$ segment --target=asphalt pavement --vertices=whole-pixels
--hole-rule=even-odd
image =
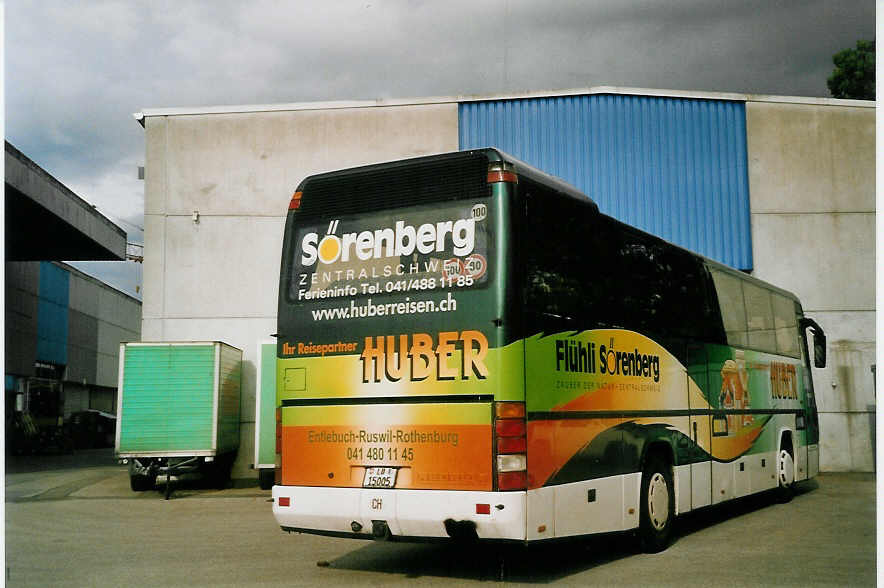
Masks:
[[[110,450],[92,450],[68,456],[32,456],[8,461],[5,483],[6,585],[10,586],[225,586],[402,585],[416,583],[442,586],[497,582],[502,572],[506,585],[557,584],[651,586],[770,585],[866,586],[875,585],[875,475],[826,473],[803,485],[791,502],[779,505],[769,493],[692,513],[680,519],[677,538],[665,552],[655,555],[638,553],[630,536],[623,534],[523,548],[375,542],[282,533],[271,516],[270,493],[254,486],[216,490],[193,484],[180,484],[167,502],[159,491],[134,493],[129,488],[126,468],[117,464]]]

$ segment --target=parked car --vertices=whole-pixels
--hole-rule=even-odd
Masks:
[[[72,413],[69,420],[70,426],[70,432],[75,449],[83,449],[109,447],[114,447],[116,427],[116,415],[93,409]]]

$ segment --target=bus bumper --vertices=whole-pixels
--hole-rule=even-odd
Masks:
[[[288,486],[274,486],[272,490],[274,516],[279,525],[286,530],[363,538],[444,538],[470,535],[473,529],[479,539],[524,541],[526,537],[526,492],[495,492],[369,489],[355,488],[327,488]],[[379,537],[378,528],[386,530],[385,537]]]

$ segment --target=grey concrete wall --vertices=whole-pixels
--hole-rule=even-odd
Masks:
[[[29,262],[6,262],[5,267],[5,373],[23,376],[33,375],[37,344],[37,328],[39,277],[39,263]]]
[[[874,431],[875,392],[871,367],[875,360],[875,108],[848,106],[747,102],[747,129],[754,274],[796,293],[802,301],[806,314],[817,320],[828,336],[828,368],[814,371],[814,382],[820,414],[821,444],[821,469],[831,471],[872,471],[874,467]]]
[[[143,341],[221,340],[244,350],[241,448],[232,475],[238,478],[256,477],[249,467],[253,458],[257,342],[275,332],[279,269],[284,221],[291,194],[303,178],[317,172],[455,150],[459,147],[456,103],[423,105],[173,116],[148,116],[145,120],[146,152],[144,298],[142,333]]]
[[[113,414],[116,414],[117,392],[116,388],[105,388],[93,387],[90,391],[90,397],[89,408]]]
[[[119,343],[125,341],[137,341],[141,339],[141,304],[136,300],[95,279],[88,276],[69,266],[64,265],[71,275],[69,293],[68,364],[65,379],[71,382],[86,383],[92,386],[116,388],[118,384],[118,371]]]
[[[114,406],[115,392],[118,382],[118,348],[121,341],[140,341],[141,317],[141,306],[140,302],[65,264],[56,264],[69,272],[67,362],[65,373],[65,415],[97,405],[111,413]],[[5,334],[6,346],[5,367],[6,373],[21,376],[33,376],[38,334],[37,322],[40,269],[41,262],[6,262],[5,267]]]
[[[116,388],[111,388],[88,385],[83,385],[77,382],[64,382],[64,395],[65,399],[64,410],[65,419],[69,418],[72,413],[93,409],[112,414],[116,414],[116,405],[117,393]]]
[[[85,386],[77,383],[72,382],[64,384],[64,408],[63,412],[65,420],[69,419],[72,413],[87,410],[90,404],[90,391],[89,386]]]
[[[98,364],[98,328],[99,322],[97,317],[74,310],[69,310],[68,315],[69,325],[67,347],[67,358],[68,364],[65,380],[72,382],[95,382]]]

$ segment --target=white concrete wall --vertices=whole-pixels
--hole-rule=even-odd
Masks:
[[[455,150],[458,146],[457,103],[441,103],[228,113],[156,113],[145,118],[146,173],[144,295],[142,340],[223,340],[244,350],[242,441],[233,477],[255,477],[248,468],[252,458],[256,342],[274,332],[281,242],[287,205],[293,189],[309,174],[363,164]],[[821,466],[827,470],[872,470],[875,393],[870,368],[874,360],[874,181],[874,109],[830,101],[819,104],[750,100],[746,103],[754,265],[757,276],[793,291],[802,299],[807,314],[817,319],[829,335],[829,367],[813,374],[821,415]]]
[[[848,106],[747,102],[747,127],[754,275],[794,292],[802,301],[806,314],[814,318],[828,334],[828,368],[814,371],[814,382],[820,414],[821,444],[821,469],[831,471],[870,471],[874,470],[875,394],[872,370],[875,358],[875,108]]]
[[[257,475],[249,469],[253,456],[256,368],[256,344],[276,331],[276,310],[280,259],[285,217],[290,197],[301,180],[310,174],[364,164],[451,151],[458,149],[457,103],[424,105],[145,117],[146,147],[144,296],[142,337],[143,341],[222,340],[243,350],[242,434],[239,455],[233,469],[234,478],[253,478]],[[193,220],[195,210],[199,213],[198,223]]]

